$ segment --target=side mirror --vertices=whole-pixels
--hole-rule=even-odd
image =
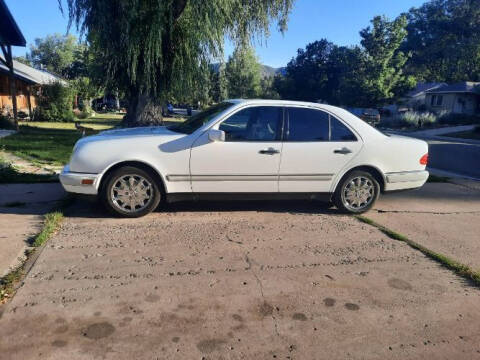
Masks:
[[[210,141],[215,142],[224,142],[225,140],[225,132],[221,130],[211,129],[210,129],[208,133],[208,137]]]

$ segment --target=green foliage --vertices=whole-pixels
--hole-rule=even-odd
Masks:
[[[60,227],[61,223],[63,219],[63,213],[58,211],[54,211],[56,212],[49,213],[44,216],[44,222],[42,230],[35,238],[32,243],[33,247],[38,247],[44,244]]]
[[[220,62],[217,69],[212,65],[210,68],[210,76],[209,80],[211,85],[210,88],[210,96],[213,102],[218,103],[223,101],[228,98],[228,83],[225,72],[225,62]]]
[[[327,102],[335,105],[369,107],[376,107],[394,100],[405,93],[404,92],[415,85],[414,77],[403,74],[403,69],[408,57],[398,49],[406,35],[405,29],[406,23],[405,16],[392,21],[382,17],[375,17],[372,21],[372,26],[361,31],[361,46],[348,47],[338,46],[324,39],[308,44],[305,49],[299,49],[296,57],[289,62],[286,69],[286,76],[276,76],[274,83],[275,88],[283,98],[298,100]]]
[[[81,66],[83,54],[86,50],[85,45],[79,44],[76,37],[72,35],[66,35],[55,34],[49,35],[44,38],[39,38],[35,39],[35,45],[31,45],[30,51],[27,55],[27,60],[37,68],[43,67],[52,72],[60,75],[65,78],[70,79],[85,71]]]
[[[480,81],[480,1],[474,0],[430,0],[420,7],[411,9],[406,15],[408,19],[407,29],[408,33],[407,39],[402,48],[405,52],[413,53],[408,63],[408,71],[413,74],[419,79],[424,81],[455,82],[468,80],[473,81]]]
[[[12,119],[11,119],[6,115],[0,114],[0,129],[15,130],[15,126]]]
[[[72,109],[74,90],[69,86],[62,85],[62,84],[58,82],[42,86],[42,90],[40,95],[38,98],[38,103],[34,113],[34,117],[36,121],[67,122],[74,120],[74,115]]]
[[[156,115],[155,107],[159,107],[168,96],[181,96],[192,89],[191,85],[197,81],[198,73],[203,71],[198,64],[208,64],[211,58],[222,58],[224,41],[226,36],[236,43],[241,43],[249,40],[251,36],[268,34],[272,19],[277,19],[280,30],[285,30],[289,12],[295,0],[251,0],[246,7],[244,0],[198,1],[176,0],[165,1],[149,0],[140,1],[136,0],[67,0],[69,19],[86,34],[92,50],[96,55],[98,74],[103,77],[105,84],[113,85],[131,99],[126,120],[136,123],[152,120],[146,114]]]
[[[92,115],[91,103],[93,99],[102,95],[101,89],[88,77],[83,76],[77,78],[70,81],[70,85],[78,96],[78,101],[79,109],[84,113],[85,119]]]
[[[23,64],[31,66],[33,65],[31,63],[30,60],[23,56],[17,56],[13,58],[15,60]]]
[[[417,127],[428,126],[437,122],[437,117],[435,114],[427,112],[416,112],[410,111],[400,115],[397,120],[400,124],[406,126]]]
[[[363,106],[371,107],[387,103],[396,98],[396,95],[403,94],[409,89],[415,86],[415,78],[411,76],[405,75],[403,69],[409,57],[404,52],[400,51],[400,47],[407,34],[406,28],[407,24],[407,17],[401,16],[391,22],[385,17],[376,16],[372,21],[372,26],[365,29],[360,32],[362,38],[361,43],[365,51],[365,70],[360,84],[362,92],[361,93],[364,97]]]
[[[279,94],[274,87],[274,77],[272,76],[265,76],[261,79],[260,86],[260,93],[259,97],[265,99],[280,99],[280,95]]]
[[[254,51],[250,46],[243,45],[236,48],[226,64],[226,76],[228,84],[228,93],[231,98],[253,98],[258,97],[261,91],[261,68]]]

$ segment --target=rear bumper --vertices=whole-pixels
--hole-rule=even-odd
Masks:
[[[429,176],[429,171],[421,170],[419,171],[410,171],[402,172],[386,173],[385,176],[386,178],[385,191],[390,191],[417,188],[423,186],[427,180]]]
[[[97,195],[98,189],[99,175],[97,174],[78,173],[70,172],[69,165],[66,165],[59,176],[60,181],[65,191],[72,193],[80,194],[93,195]],[[87,184],[82,184],[82,180],[90,180],[91,183]]]

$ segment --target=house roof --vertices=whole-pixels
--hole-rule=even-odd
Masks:
[[[13,17],[5,3],[4,0],[0,0],[0,43],[6,45],[19,46],[26,47],[26,41],[23,35],[15,21]]]
[[[66,81],[59,77],[48,72],[36,69],[28,65],[19,62],[15,60],[13,60],[14,73],[17,78],[31,84],[43,85],[52,83],[59,82],[66,85]],[[0,61],[0,72],[7,73],[9,72],[8,68]]]
[[[480,82],[472,82],[464,81],[466,82],[461,82],[453,84],[447,85],[445,85],[439,88],[428,91],[428,93],[476,93],[478,88],[480,87]]]
[[[422,95],[428,91],[430,91],[446,85],[448,84],[444,83],[440,83],[434,82],[425,83],[419,82],[414,89],[407,93],[406,96],[409,97],[416,97],[420,95]]]

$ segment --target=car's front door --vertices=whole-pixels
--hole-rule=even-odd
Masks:
[[[362,141],[344,123],[328,113],[319,109],[295,107],[288,107],[286,111],[286,125],[279,178],[279,192],[303,192],[322,193],[330,192],[333,179],[353,158],[362,147]]]
[[[212,192],[220,193],[241,192],[245,193],[262,192],[267,193],[278,192],[278,176],[282,147],[281,135],[283,120],[283,111],[282,107],[266,106],[255,106],[241,109],[212,128],[225,131],[225,141],[210,142],[207,132],[200,136],[194,143],[191,150],[190,173],[193,192],[199,193]]]

